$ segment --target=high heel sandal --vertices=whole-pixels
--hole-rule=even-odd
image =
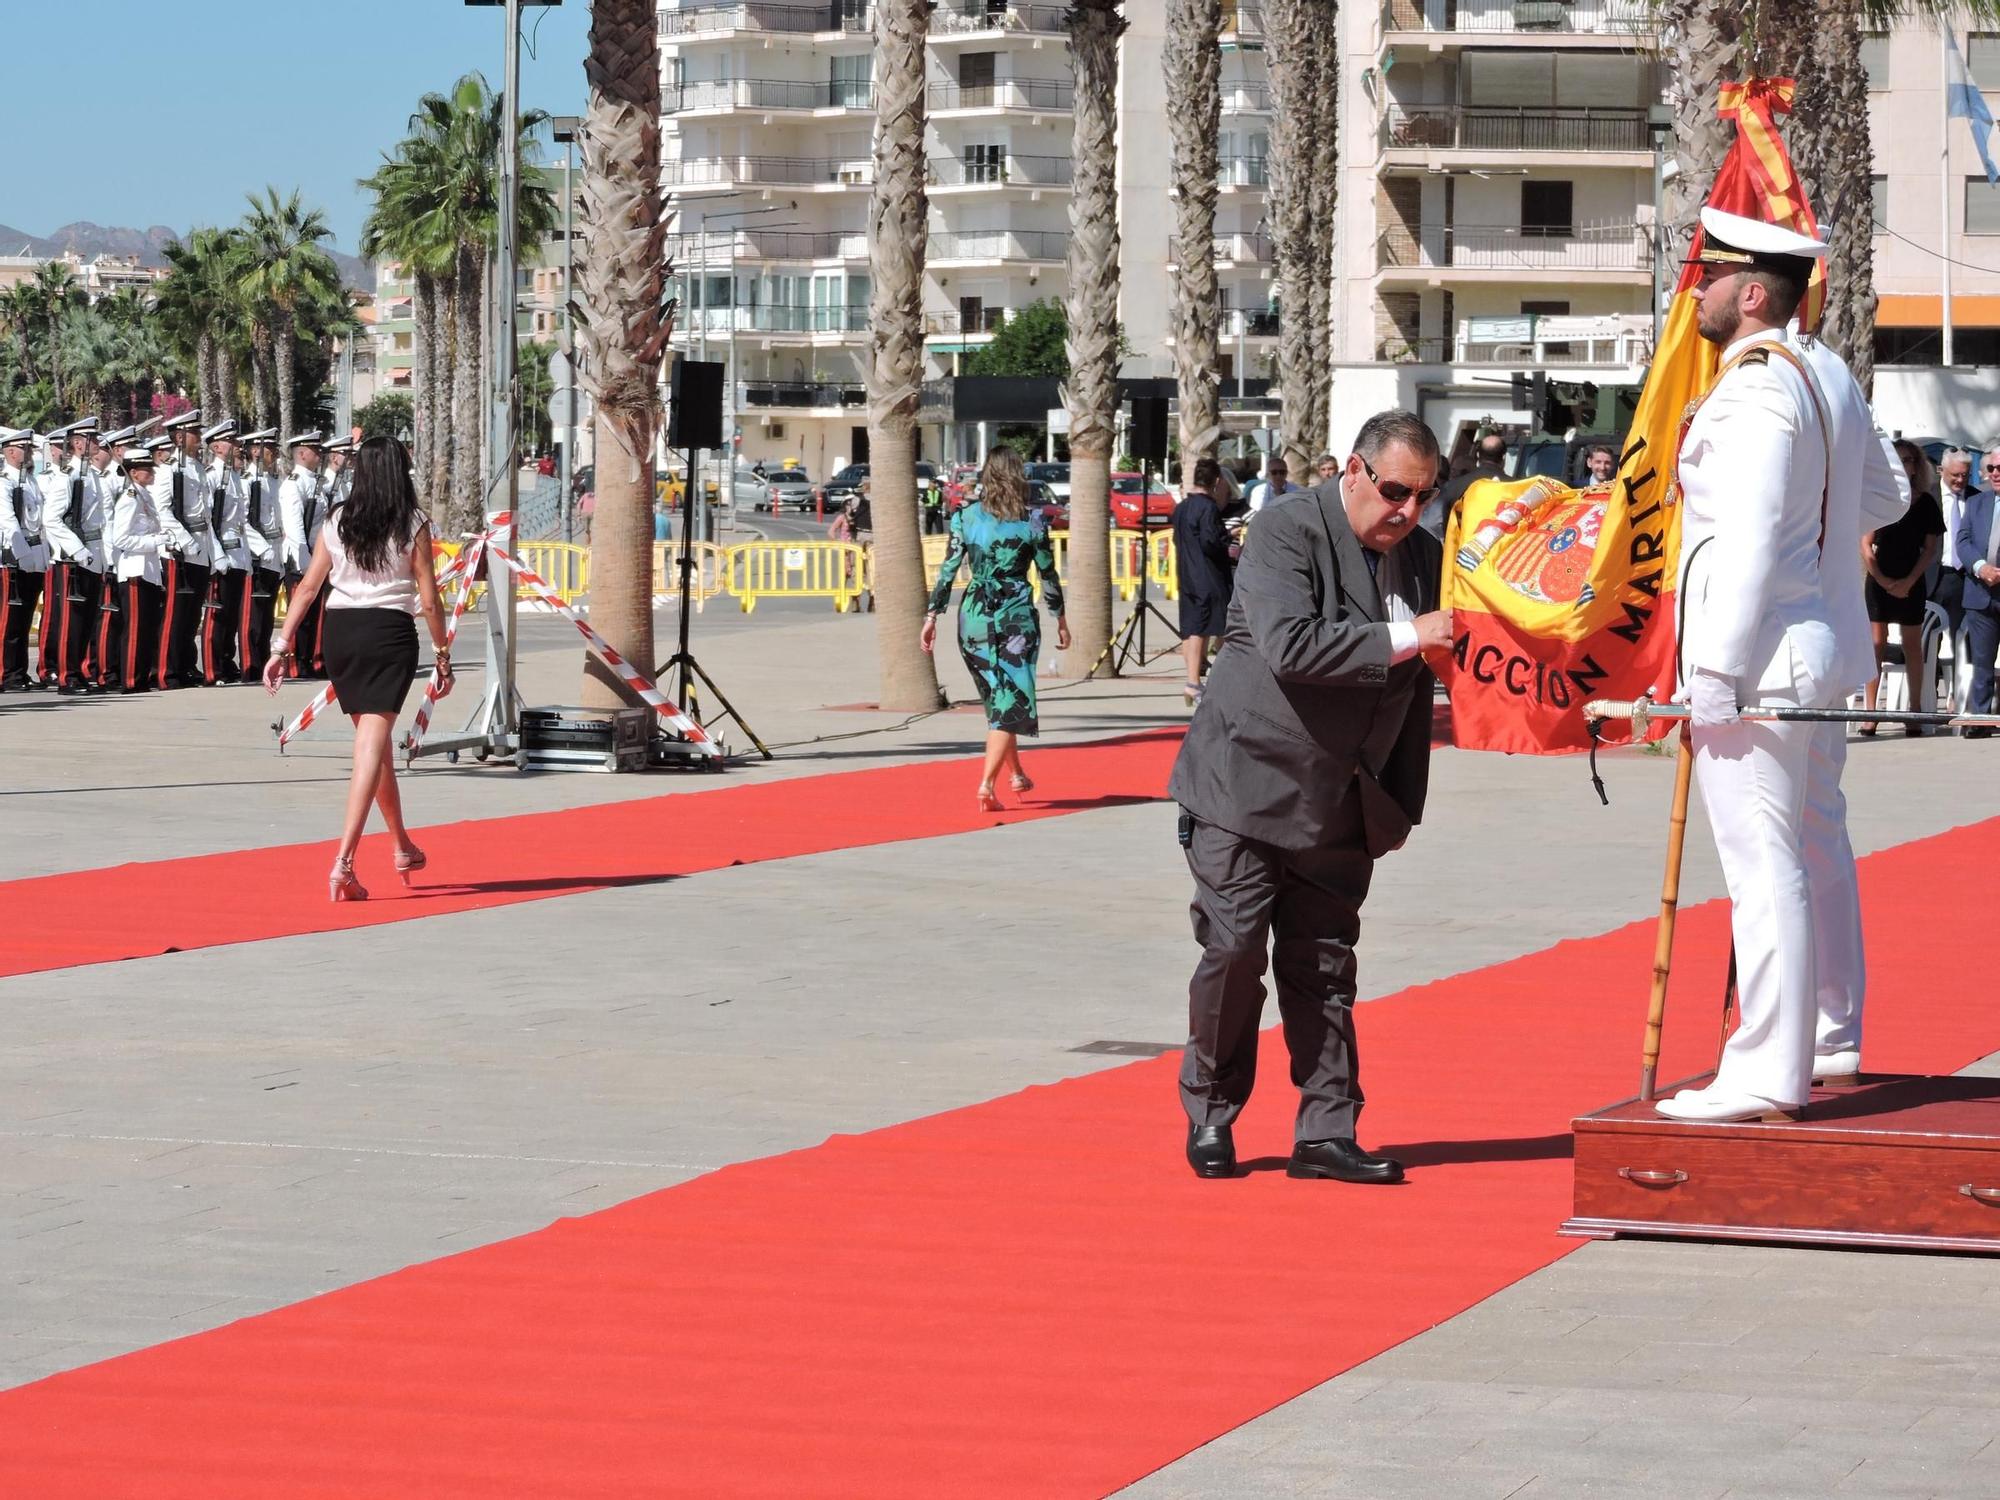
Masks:
[[[977,793],[977,810],[982,813],[993,813],[1005,810],[998,800],[990,783],[981,783]]]
[[[368,893],[355,877],[351,859],[337,857],[329,876],[329,894],[331,903],[367,900]]]
[[[394,867],[407,889],[411,884],[411,875],[427,866],[427,855],[419,848],[411,844],[407,849],[399,849],[394,858]]]
[[[1025,794],[1033,789],[1034,783],[1026,774],[1017,772],[1010,777],[1010,784],[1014,792],[1018,794]]]

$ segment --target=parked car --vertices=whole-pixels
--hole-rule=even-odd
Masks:
[[[869,477],[871,465],[862,463],[849,465],[836,473],[815,492],[815,500],[824,504],[826,513],[830,516],[856,494],[861,480]],[[921,492],[939,484],[938,468],[928,461],[919,461],[916,465],[917,486]]]
[[[961,464],[950,467],[943,476],[942,485],[947,513],[954,512],[966,503],[977,481],[979,470],[977,465]]]
[[[1110,502],[1113,525],[1128,529],[1140,529],[1170,524],[1177,499],[1163,480],[1131,472],[1114,472],[1111,476]]]
[[[1028,486],[1027,510],[1031,517],[1040,516],[1051,530],[1065,530],[1070,522],[1067,498],[1058,494],[1052,485],[1045,481],[1031,480]]]
[[[1026,477],[1030,480],[1048,484],[1059,500],[1066,506],[1070,498],[1070,465],[1066,463],[1030,463],[1025,466]]]
[[[774,515],[787,508],[810,513],[816,505],[816,487],[805,470],[797,468],[772,470],[767,476],[767,497],[768,507]]]
[[[731,481],[732,504],[737,508],[760,512],[775,512],[771,498],[772,492],[770,485],[749,466],[739,464],[732,470]]]

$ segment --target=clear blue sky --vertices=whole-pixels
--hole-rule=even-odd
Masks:
[[[6,6],[5,45],[14,82],[36,79],[27,96],[0,87],[0,95],[36,106],[10,112],[13,180],[0,196],[0,223],[39,236],[77,220],[139,228],[235,222],[248,193],[271,183],[326,211],[339,249],[353,254],[368,198],[356,185],[401,137],[416,99],[476,69],[498,90],[502,81],[504,10],[455,0],[101,0],[84,8],[38,0]],[[522,30],[538,56],[522,53],[523,103],[558,115],[583,113],[590,0],[566,0],[559,8],[524,7]],[[86,87],[70,95],[61,83],[73,70]]]

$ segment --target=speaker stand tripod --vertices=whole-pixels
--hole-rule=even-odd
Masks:
[[[1180,639],[1179,629],[1151,602],[1149,589],[1152,532],[1147,502],[1150,494],[1151,463],[1150,459],[1142,461],[1142,486],[1140,498],[1140,550],[1137,597],[1133,608],[1126,621],[1114,635],[1087,675],[1093,676],[1109,659],[1113,675],[1119,675],[1135,663],[1142,667],[1177,650]],[[1146,639],[1146,624],[1149,614],[1167,631],[1174,644],[1149,654]]]
[[[667,674],[678,669],[679,677],[674,700],[688,716],[707,729],[712,723],[733,720],[766,761],[773,758],[773,754],[696,659],[691,650],[691,617],[693,606],[693,577],[696,567],[692,551],[699,480],[695,447],[685,449],[687,479],[684,489],[679,554],[677,559],[679,620],[677,650],[654,670],[655,681],[664,682]],[[695,685],[697,678],[719,704],[722,712],[712,721],[701,718]]]

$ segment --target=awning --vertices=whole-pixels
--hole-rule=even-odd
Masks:
[[[1875,321],[1877,328],[1905,328],[1938,329],[1942,324],[1942,296],[1937,294],[1883,294],[1878,299]],[[1953,323],[1956,328],[2000,328],[2000,294],[1954,294],[1952,298]]]

